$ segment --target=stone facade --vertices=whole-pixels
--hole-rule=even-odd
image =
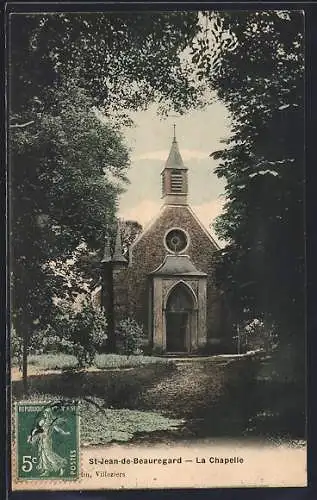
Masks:
[[[214,285],[212,257],[217,248],[216,244],[202,227],[189,206],[164,205],[156,220],[148,227],[131,247],[128,267],[116,272],[114,283],[114,292],[117,318],[127,315],[133,317],[142,324],[147,335],[150,339],[153,333],[149,330],[152,322],[153,306],[151,302],[151,273],[159,267],[169,253],[164,243],[164,238],[168,230],[175,227],[185,230],[188,235],[188,245],[184,253],[189,256],[191,260],[198,270],[207,274],[206,312],[206,330],[208,342],[216,344],[221,342],[222,338],[226,335],[228,327],[224,311],[223,303]],[[174,277],[159,285],[167,288],[181,280],[181,277]],[[185,280],[195,289],[197,285],[197,280],[190,280]]]
[[[227,340],[230,336],[230,316],[226,310],[224,298],[215,287],[214,276],[213,257],[219,248],[208,231],[204,228],[188,204],[188,170],[182,159],[175,136],[174,136],[170,152],[162,172],[162,190],[163,206],[155,220],[148,226],[131,246],[128,261],[123,257],[119,235],[116,240],[114,255],[110,257],[109,250],[106,243],[103,263],[111,263],[113,271],[113,314],[116,322],[127,317],[133,318],[142,325],[150,346],[155,350],[186,353],[197,352],[208,344],[219,352],[226,350]],[[105,282],[103,298],[107,295]]]
[[[152,344],[154,349],[161,349],[164,351],[174,350],[169,347],[167,332],[167,324],[168,304],[169,298],[173,295],[173,291],[177,291],[179,287],[186,288],[191,298],[190,310],[188,315],[185,335],[183,344],[180,350],[188,352],[194,352],[205,345],[207,341],[206,320],[206,280],[202,277],[198,276],[190,280],[182,276],[176,276],[172,277],[154,277],[153,282],[153,297],[156,297],[152,304],[153,316],[152,320],[149,324],[149,340]],[[177,349],[174,341],[174,348]]]

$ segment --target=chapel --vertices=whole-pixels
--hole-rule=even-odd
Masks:
[[[226,352],[230,343],[230,316],[226,306],[225,298],[214,285],[214,257],[219,248],[209,232],[199,220],[188,203],[188,167],[184,164],[174,132],[170,151],[161,173],[162,197],[162,206],[158,214],[130,246],[128,259],[123,256],[119,231],[117,235],[113,257],[110,256],[109,248],[105,248],[104,263],[112,259],[113,312],[116,321],[130,316],[143,326],[149,348],[155,353],[178,354],[195,354],[208,349],[208,352]]]

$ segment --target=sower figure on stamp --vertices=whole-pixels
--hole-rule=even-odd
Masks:
[[[43,411],[43,415],[36,426],[28,437],[28,442],[37,445],[38,457],[38,462],[37,469],[43,473],[40,475],[47,475],[52,472],[58,472],[61,477],[64,473],[64,469],[67,463],[67,460],[56,453],[53,449],[53,437],[54,431],[65,436],[71,433],[63,430],[60,426],[61,423],[65,421],[63,418],[54,416],[51,408],[47,408]]]

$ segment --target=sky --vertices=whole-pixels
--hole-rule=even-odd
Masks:
[[[224,181],[217,178],[214,169],[219,163],[208,156],[212,152],[222,148],[221,140],[229,136],[230,130],[230,116],[224,105],[218,101],[214,102],[203,110],[194,111],[182,116],[176,117],[172,115],[164,119],[157,116],[155,105],[143,112],[137,112],[132,115],[135,124],[134,128],[127,128],[124,133],[128,145],[131,149],[131,164],[128,175],[130,182],[125,193],[121,197],[119,201],[119,216],[124,219],[137,220],[144,228],[158,213],[162,205],[161,192],[161,173],[169,153],[173,137],[173,124],[176,123],[176,136],[184,163],[188,168],[189,191],[188,202],[205,227],[216,237],[211,225],[216,216],[221,213],[224,200]]]

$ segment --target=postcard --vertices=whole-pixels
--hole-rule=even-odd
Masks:
[[[86,2],[76,11],[65,6],[11,5],[7,15],[8,79],[8,216],[10,304],[10,409],[12,490],[106,490],[155,488],[272,487],[307,486],[306,457],[306,428],[304,180],[304,15],[298,10],[163,10],[101,8],[95,13]]]

